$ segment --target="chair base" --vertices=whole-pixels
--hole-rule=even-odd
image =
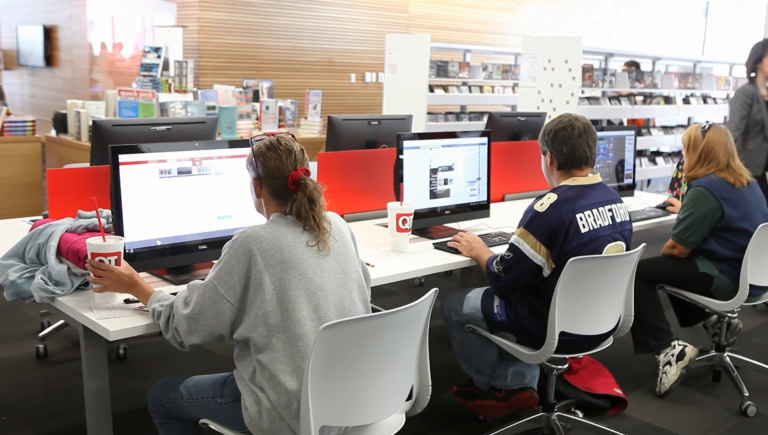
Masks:
[[[623,433],[615,430],[603,425],[584,418],[576,414],[572,407],[572,401],[561,402],[555,405],[557,409],[562,405],[570,405],[570,409],[556,410],[552,412],[541,412],[517,421],[503,428],[496,430],[486,435],[500,435],[515,427],[538,420],[539,420],[539,427],[546,429],[553,435],[565,435],[565,431],[564,426],[568,427],[570,422],[580,423],[593,429],[597,429],[599,432],[617,435],[626,435]]]
[[[748,363],[760,368],[768,370],[768,365],[759,362],[735,353],[729,352],[725,345],[717,344],[714,350],[707,350],[696,358],[695,362],[701,362],[713,367],[712,378],[713,382],[720,383],[723,371],[734,385],[742,398],[739,408],[742,413],[748,417],[754,417],[757,413],[757,407],[754,403],[750,401],[750,395],[746,386],[736,368],[732,360],[734,359]]]

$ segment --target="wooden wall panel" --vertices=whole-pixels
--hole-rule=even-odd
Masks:
[[[88,88],[89,65],[85,9],[85,0],[0,0],[0,45],[3,49],[7,69],[0,72],[9,105],[13,112],[19,114],[28,114],[36,117],[38,121],[38,132],[47,132],[51,126],[50,122],[54,111],[65,107],[65,100],[71,98],[88,98]],[[19,67],[16,63],[16,28],[17,24],[44,24],[52,27],[54,55],[52,68],[39,68]]]

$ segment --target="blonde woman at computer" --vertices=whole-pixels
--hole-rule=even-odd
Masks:
[[[206,280],[191,283],[175,297],[163,292],[155,292],[128,264],[121,268],[90,262],[87,268],[104,278],[91,281],[104,286],[100,291],[130,293],[147,306],[166,339],[179,349],[186,350],[193,346],[222,342],[234,343],[234,372],[199,376],[181,376],[160,380],[149,393],[149,410],[161,435],[202,434],[198,420],[208,418],[238,431],[249,431],[254,435],[299,434],[302,379],[313,343],[320,327],[328,322],[370,313],[370,277],[366,265],[360,260],[354,236],[345,222],[337,214],[326,212],[321,186],[310,177],[305,149],[290,135],[254,138],[246,164],[251,180],[252,197],[257,211],[267,218],[267,223],[239,231],[224,248],[220,258]],[[335,427],[328,433],[338,433]]]

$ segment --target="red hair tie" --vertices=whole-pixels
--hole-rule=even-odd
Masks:
[[[307,167],[302,167],[294,171],[289,174],[288,179],[288,186],[290,190],[294,193],[298,193],[300,191],[301,183],[301,176],[307,177],[311,177],[311,172]]]

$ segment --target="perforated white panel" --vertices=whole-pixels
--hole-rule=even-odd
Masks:
[[[581,57],[582,43],[580,37],[537,37],[532,36],[523,38],[521,65],[521,76],[520,95],[518,111],[544,111],[548,113],[548,121],[562,113],[576,113],[578,109],[578,102],[581,83]]]

